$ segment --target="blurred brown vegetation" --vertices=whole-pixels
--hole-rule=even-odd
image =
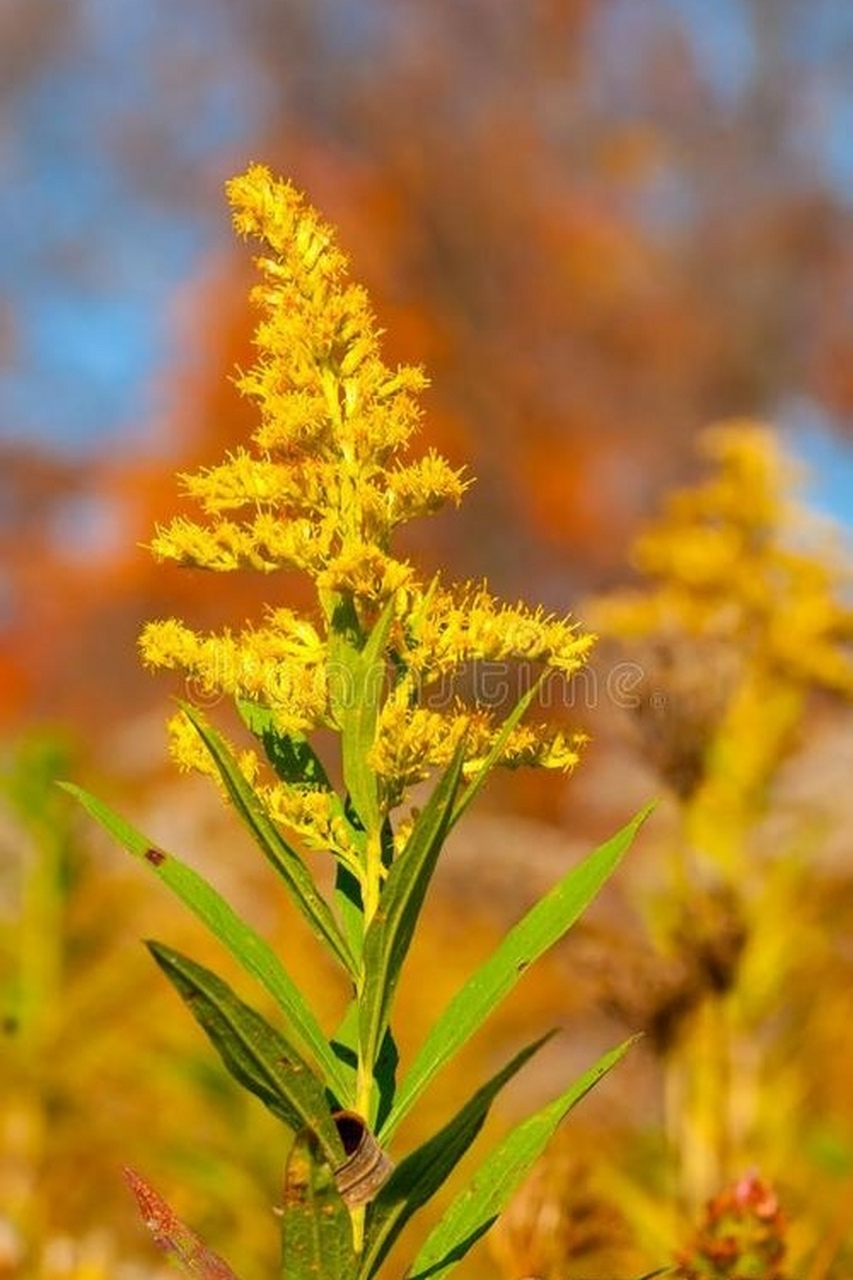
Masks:
[[[391,358],[425,363],[432,380],[425,436],[478,478],[460,514],[442,516],[410,544],[423,560],[561,610],[624,578],[629,538],[674,481],[695,474],[694,433],[710,421],[735,414],[767,417],[792,400],[809,401],[845,431],[853,405],[849,296],[853,261],[848,208],[818,168],[808,141],[818,71],[798,55],[800,0],[741,0],[758,51],[740,93],[723,95],[670,7],[650,3],[632,25],[612,0],[401,4],[375,0],[349,28],[330,2],[246,0],[237,19],[241,51],[264,109],[251,153],[294,179],[333,223],[376,302]],[[11,1275],[112,1274],[144,1253],[118,1167],[140,1165],[209,1242],[248,1276],[273,1267],[276,1230],[271,1211],[284,1152],[276,1128],[228,1088],[134,941],[149,932],[178,943],[189,926],[143,879],[46,798],[16,807],[13,788],[2,853],[3,967],[13,985],[28,946],[47,947],[51,977],[26,1037],[8,1025],[2,1064],[2,1177],[38,1259]],[[140,673],[134,642],[143,619],[176,611],[198,626],[243,618],[266,586],[155,567],[141,545],[175,508],[174,471],[214,460],[242,437],[249,411],[227,379],[235,364],[249,363],[246,252],[215,254],[173,303],[173,360],[160,374],[163,406],[139,445],[78,461],[19,445],[2,447],[0,538],[3,560],[0,698],[11,780],[35,768],[22,732],[45,721],[70,727],[78,746],[63,768],[101,777],[145,830],[204,861],[293,957],[294,922],[278,909],[214,799],[165,773],[161,726],[166,688]],[[760,1151],[791,1202],[792,1248],[809,1280],[843,1279],[845,1214],[850,1205],[849,1008],[837,979],[850,924],[849,712],[811,698],[750,822],[750,839],[786,852],[768,874],[750,859],[746,898],[759,900],[767,936],[746,971],[771,1001],[737,1051],[759,1059],[774,1040]],[[401,1011],[412,1045],[466,971],[538,887],[667,782],[606,695],[605,671],[597,690],[571,710],[596,736],[583,770],[569,785],[513,777],[451,854]],[[494,1275],[602,1276],[660,1262],[690,1233],[667,1138],[661,1067],[654,1043],[591,1100],[515,1208],[492,1250]],[[695,955],[669,935],[662,959],[656,911],[635,904],[669,900],[663,852],[672,842],[676,795],[590,926],[529,983],[469,1058],[472,1075],[516,1043],[520,1028],[557,1020],[568,1033],[527,1081],[519,1111],[631,1026],[656,1027],[696,979]],[[96,152],[137,188],[186,213],[246,158],[226,155],[191,183],[177,143],[183,102],[218,73],[216,55],[171,48],[164,29],[154,68],[160,97],[148,117],[104,121]],[[85,34],[81,1],[9,8],[1,19],[6,107]],[[295,949],[304,982],[334,1021],[335,1002],[311,950]],[[715,938],[731,917],[705,885],[693,904]],[[678,675],[700,684],[708,665],[696,636]],[[80,1252],[37,1253],[56,1240],[91,1242]],[[537,1214],[560,1249],[535,1243]],[[15,315],[3,324],[3,359],[15,340]],[[459,1096],[449,1081],[435,1108]],[[612,991],[615,954],[623,989]],[[52,835],[32,820],[43,809]]]

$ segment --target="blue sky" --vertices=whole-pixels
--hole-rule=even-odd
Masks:
[[[183,55],[188,65],[201,35],[189,9],[163,0],[89,0],[81,6],[82,29],[63,58],[48,58],[7,111],[0,137],[0,158],[5,196],[0,211],[3,242],[14,249],[0,258],[0,297],[14,316],[11,356],[0,369],[0,434],[74,453],[100,448],[109,437],[138,428],[150,411],[158,372],[167,362],[171,337],[168,308],[177,288],[196,268],[201,256],[229,235],[216,166],[226,167],[229,148],[239,149],[256,128],[262,104],[248,89],[249,78],[239,56],[220,57],[229,35],[226,10],[210,6],[213,22],[201,33],[210,57],[229,69],[230,76],[200,76],[188,84],[179,121],[170,114],[181,94],[164,95],[159,84],[158,48],[167,34],[171,63],[178,75]],[[135,182],[131,159],[140,120],[153,146],[160,142],[169,173],[180,172],[187,186],[215,197],[182,205]]]
[[[48,56],[22,92],[9,99],[0,127],[0,167],[5,195],[0,210],[0,234],[7,249],[0,262],[0,437],[38,443],[72,455],[113,448],[128,435],[138,439],[156,406],[157,391],[174,336],[171,302],[205,255],[228,242],[230,235],[220,189],[223,179],[243,162],[266,117],[268,87],[253,71],[232,6],[219,0],[200,5],[189,0],[80,0],[80,27],[61,56]],[[740,0],[613,0],[600,36],[629,69],[632,41],[656,39],[655,16],[675,15],[701,54],[707,79],[722,101],[740,93],[748,81],[756,51]],[[815,82],[813,110],[833,123],[803,140],[823,148],[818,158],[828,183],[845,199],[853,198],[853,90],[841,52],[853,45],[849,0],[823,0],[804,6],[797,55],[824,71]],[[813,468],[812,502],[853,525],[853,449],[838,441],[814,405],[795,399],[780,407],[783,428]],[[164,159],[163,190],[147,191],[134,179],[133,146],[160,147]],[[354,30],[372,0],[350,0],[345,20]],[[205,59],[217,74],[205,74]]]

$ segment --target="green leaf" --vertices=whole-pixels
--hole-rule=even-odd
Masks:
[[[374,1078],[377,1088],[377,1100],[376,1123],[377,1128],[382,1124],[391,1110],[396,1089],[396,1074],[399,1061],[399,1052],[391,1027],[386,1027],[374,1066]]]
[[[297,1136],[286,1165],[282,1214],[282,1280],[353,1280],[357,1267],[349,1212],[336,1188],[332,1170],[312,1132],[304,1129]]]
[[[355,1070],[357,1063],[358,1025],[359,1007],[357,999],[353,998],[348,1005],[344,1015],[332,1038],[332,1046],[335,1052]]]
[[[548,1033],[525,1048],[474,1094],[447,1125],[403,1160],[396,1169],[369,1210],[368,1243],[360,1274],[366,1280],[377,1271],[397,1237],[413,1214],[439,1190],[478,1135],[497,1094],[554,1033]]]
[[[354,978],[356,968],[354,959],[327,903],[318,890],[302,859],[287,842],[241,771],[233,756],[221,738],[190,705],[181,703],[182,709],[199,734],[212,758],[234,807],[261,850],[279,874],[292,899],[316,935]]]
[[[354,1105],[357,1084],[359,1005],[358,1000],[352,1000],[344,1017],[333,1038],[331,1047],[338,1061],[339,1068],[348,1078],[346,1094],[350,1101],[347,1105]],[[396,1083],[396,1071],[399,1059],[398,1049],[390,1027],[385,1032],[373,1069],[373,1077],[376,1083],[377,1101],[377,1113],[376,1128],[382,1123],[392,1107]]]
[[[605,1055],[561,1096],[515,1128],[484,1161],[466,1189],[458,1195],[420,1250],[409,1273],[410,1280],[438,1280],[449,1272],[490,1228],[532,1166],[567,1113],[624,1055],[633,1041],[629,1040]]]
[[[295,1132],[307,1126],[316,1133],[326,1157],[335,1165],[343,1159],[343,1152],[322,1083],[290,1042],[255,1010],[243,1002],[223,979],[180,953],[155,942],[147,942],[148,947],[157,963],[172,983],[216,1049],[229,1072]]]
[[[385,654],[388,637],[395,614],[395,598],[392,594],[372,629],[364,648],[357,648],[358,631],[353,621],[349,602],[342,602],[336,611],[330,642],[329,688],[333,711],[341,732],[341,746],[344,783],[363,826],[367,832],[375,831],[381,824],[377,777],[368,764],[368,756],[374,742],[378,716],[382,701],[387,672]]]
[[[366,842],[359,820],[333,788],[320,758],[304,736],[283,733],[276,726],[274,713],[270,709],[244,699],[238,699],[237,704],[241,717],[250,730],[262,743],[266,757],[279,779],[289,787],[324,793],[328,798],[332,818],[346,824],[351,840],[356,847],[362,847]]]
[[[449,829],[453,828],[476,797],[490,774],[512,732],[521,720],[545,681],[549,672],[544,672],[528,691],[521,698],[503,722],[500,731],[484,761],[482,766],[459,797],[453,811]]]
[[[102,802],[74,784],[60,783],[62,787],[79,801],[89,814],[132,855],[145,863],[223,944],[246,971],[259,981],[278,1003],[304,1045],[312,1054],[325,1076],[327,1086],[343,1104],[348,1086],[347,1077],[300,990],[295,984],[268,943],[237,915],[221,895],[198,873],[175,856],[159,848]]]
[[[362,1061],[373,1063],[386,1026],[393,996],[423,902],[442,847],[460,780],[464,755],[462,742],[419,816],[406,847],[391,867],[381,893],[377,911],[368,928],[364,943],[364,986],[361,1003],[360,1039]]]
[[[361,887],[354,873],[340,862],[336,862],[334,889],[334,899],[343,932],[355,961],[360,962],[362,953],[364,924],[364,913]]]
[[[321,760],[304,736],[283,734],[276,726],[275,715],[270,709],[245,699],[237,699],[237,706],[244,723],[261,742],[266,756],[278,777],[286,786],[323,792],[328,797],[332,819],[346,824],[353,846],[363,852],[366,841],[364,830],[357,815],[349,802],[345,803],[332,787]],[[355,962],[359,961],[363,937],[363,915],[360,886],[352,869],[336,858],[335,903],[343,934]]]
[[[332,788],[321,760],[304,736],[285,734],[278,729],[272,710],[248,699],[238,698],[235,704],[245,725],[262,743],[267,759],[280,779],[285,782],[331,792]]]
[[[503,939],[496,949],[459,991],[433,1026],[402,1083],[392,1111],[380,1136],[386,1141],[438,1072],[482,1025],[500,1002],[514,987],[524,972],[565,934],[590,903],[632,842],[637,830],[651,810],[646,809],[557,883]]]

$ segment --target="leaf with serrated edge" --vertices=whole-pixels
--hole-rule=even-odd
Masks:
[[[603,1056],[603,1057],[562,1095],[515,1128],[484,1161],[468,1186],[454,1200],[419,1252],[408,1274],[411,1280],[441,1280],[490,1228],[536,1160],[567,1113],[625,1055],[635,1037]]]
[[[236,811],[268,860],[279,874],[292,899],[311,927],[315,935],[325,943],[351,976],[355,976],[355,963],[328,904],[318,890],[302,859],[288,843],[241,772],[237,763],[221,738],[190,704],[181,703],[182,710],[198,732],[214,763]]]
[[[101,801],[74,784],[60,783],[62,787],[77,799],[90,815],[132,855],[145,863],[223,944],[244,969],[262,984],[274,998],[325,1075],[327,1085],[343,1104],[348,1098],[349,1082],[305,999],[268,943],[237,915],[226,901],[202,876],[175,856],[154,844]]]
[[[368,1212],[367,1247],[360,1274],[365,1280],[376,1272],[401,1231],[413,1214],[432,1197],[445,1182],[479,1133],[495,1098],[502,1088],[554,1034],[548,1033],[523,1049],[469,1099],[452,1120],[400,1163]]]
[[[587,907],[628,848],[637,830],[652,809],[647,808],[564,877],[509,932],[491,955],[462,987],[433,1026],[401,1085],[391,1113],[380,1135],[382,1142],[387,1140],[441,1068],[484,1023],[499,1003],[515,986],[524,971],[561,938]]]
[[[216,1049],[229,1072],[295,1132],[307,1126],[316,1133],[326,1156],[334,1165],[340,1162],[343,1152],[322,1084],[289,1041],[256,1011],[242,1001],[222,978],[178,952],[159,943],[148,941],[148,948]]]

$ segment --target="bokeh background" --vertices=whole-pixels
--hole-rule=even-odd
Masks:
[[[204,786],[169,773],[161,727],[173,688],[139,670],[135,640],[144,619],[176,612],[203,626],[246,616],[269,585],[202,579],[153,564],[143,547],[155,523],[175,511],[175,471],[214,461],[243,438],[251,416],[228,378],[251,359],[250,254],[231,236],[222,182],[257,158],[294,180],[334,225],[386,328],[388,359],[424,363],[432,379],[424,438],[477,477],[462,510],[429,522],[411,548],[427,564],[564,612],[630,579],[629,545],[673,485],[697,479],[696,435],[711,423],[734,418],[764,421],[811,469],[810,505],[848,529],[853,519],[853,13],[847,0],[465,0],[0,0],[0,726],[5,764],[0,879],[6,1076],[0,1107],[0,1275],[153,1274],[154,1262],[118,1173],[123,1162],[140,1166],[247,1276],[269,1267],[275,1244],[274,1198],[285,1146],[272,1121],[235,1096],[149,967],[137,937],[152,932],[203,950],[189,924],[116,853],[102,847],[51,786],[64,772],[121,802],[152,835],[195,856],[272,935],[295,928]],[[451,858],[419,956],[403,1010],[411,1042],[527,895],[664,785],[611,704],[577,708],[595,740],[586,765],[572,781],[511,778]],[[516,1227],[472,1263],[468,1275],[626,1275],[665,1260],[686,1237],[693,1209],[672,1183],[660,1059],[643,1049],[630,1084],[611,1081],[584,1123],[518,1208]],[[766,1173],[790,1193],[797,1277],[842,1276],[853,1151],[848,1075],[823,1029],[797,1058],[789,1044],[772,1107],[789,1140]],[[817,894],[799,1000],[826,997],[828,1025],[839,1026],[849,965],[849,711],[826,701],[801,729],[808,763],[774,779],[775,796],[798,795],[814,817],[806,859]],[[474,1071],[531,1026],[565,1024],[567,1036],[506,1110],[503,1122],[629,1028],[595,986],[601,966],[577,945],[526,987],[470,1061]],[[598,919],[597,936],[643,947],[635,900],[662,883],[653,833]],[[563,1254],[543,1261],[535,1242],[541,1204],[562,1205]],[[337,995],[308,947],[297,946],[304,978],[333,1021]],[[775,885],[781,937],[802,884],[791,870],[791,900]],[[779,997],[755,1038],[797,1018]],[[803,1130],[809,1104],[819,1112],[819,1134]],[[831,898],[835,933],[821,914]]]

